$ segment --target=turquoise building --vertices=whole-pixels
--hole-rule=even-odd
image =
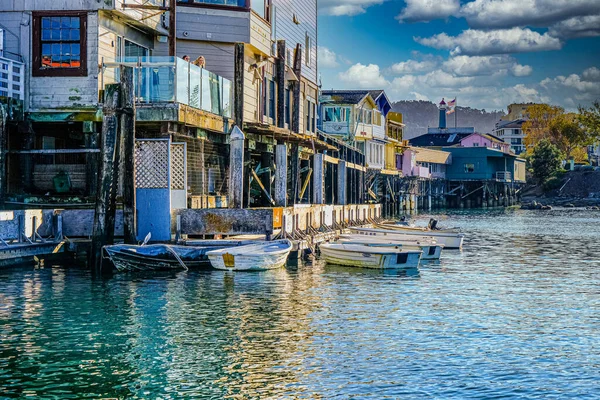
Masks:
[[[518,158],[514,153],[507,153],[500,150],[487,147],[444,147],[443,150],[452,153],[452,163],[446,167],[446,178],[450,181],[482,181],[511,182],[525,182],[525,160]]]

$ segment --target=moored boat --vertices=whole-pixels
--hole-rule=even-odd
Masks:
[[[213,268],[221,270],[254,271],[262,271],[272,269],[280,268],[285,264],[293,246],[288,239],[274,241],[217,250],[209,251],[207,255]]]
[[[396,246],[400,245],[403,250],[418,250],[422,251],[421,260],[435,260],[440,259],[443,247],[434,241],[425,241],[403,240],[386,237],[371,237],[363,235],[340,235],[338,242],[349,244],[363,244],[369,246],[378,246],[383,247]]]
[[[419,250],[404,250],[399,246],[390,247],[372,246],[357,244],[333,243],[326,243],[319,246],[322,259],[331,264],[364,268],[379,269],[389,269],[412,268],[418,267],[422,252]]]
[[[438,244],[443,244],[445,249],[458,249],[462,248],[464,234],[460,233],[442,232],[430,230],[431,231],[412,231],[408,230],[404,231],[400,231],[385,229],[368,228],[350,227],[349,230],[354,233],[371,236],[395,236],[398,238],[406,239],[407,237],[420,238],[420,240],[424,240],[428,238],[436,240]]]
[[[208,265],[208,258],[206,254],[209,250],[214,250],[215,246],[197,247],[159,244],[138,246],[138,245],[117,244],[103,247],[105,257],[111,260],[116,269],[121,272],[128,271],[173,270],[182,269],[186,269],[190,267],[199,267]]]

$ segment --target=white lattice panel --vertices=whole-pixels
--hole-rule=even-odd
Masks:
[[[136,187],[140,189],[169,189],[169,140],[136,140],[135,147],[136,181]]]
[[[186,190],[186,147],[185,143],[171,143],[171,190]]]

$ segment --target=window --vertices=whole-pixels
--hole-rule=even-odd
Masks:
[[[289,88],[285,88],[285,104],[284,108],[285,118],[285,123],[290,124],[290,114],[291,92]]]
[[[347,108],[343,107],[324,107],[324,122],[347,122],[349,113]]]
[[[124,49],[125,57],[145,57],[149,56],[149,49],[145,47],[139,45],[126,39],[125,40],[125,44]]]
[[[511,138],[511,144],[522,144],[522,139],[520,138]]]
[[[475,168],[474,164],[464,164],[464,169],[465,173],[473,173]]]
[[[311,59],[312,45],[311,39],[307,31],[305,34],[305,49],[304,53],[305,59],[305,65],[309,67],[310,67],[311,63]]]
[[[473,147],[479,147],[479,143],[478,142],[474,142],[473,145]]]
[[[66,12],[38,13],[33,13],[32,49],[33,55],[32,76],[87,76],[86,42],[87,22],[87,12]]]
[[[311,130],[312,132],[316,132],[316,117],[317,119],[316,112],[316,104],[314,103],[312,103],[312,109],[311,113],[312,117],[312,123]]]
[[[269,97],[268,101],[269,105],[268,110],[269,114],[267,115],[274,120],[275,120],[275,82],[272,80],[268,80],[268,88],[269,92],[268,97]]]
[[[250,0],[251,2],[251,8],[257,15],[266,20],[270,22],[270,5],[271,7],[270,1],[272,0]]]

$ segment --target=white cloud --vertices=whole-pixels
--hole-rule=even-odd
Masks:
[[[460,76],[478,76],[495,75],[505,75],[509,72],[515,76],[526,76],[531,74],[532,68],[526,65],[521,65],[512,57],[507,55],[489,56],[466,56],[461,55],[452,57],[443,63],[442,68],[447,72]]]
[[[477,28],[507,28],[521,26],[534,26],[545,27],[551,24],[573,17],[600,13],[600,1],[596,0],[476,0],[465,4],[461,8],[461,15],[465,17],[470,27]]]
[[[587,81],[598,82],[600,82],[600,69],[596,67],[592,67],[583,71],[582,77]]]
[[[367,8],[374,5],[382,4],[385,0],[321,0],[319,3],[319,9],[324,15],[339,16],[352,16],[365,13]]]
[[[486,31],[469,29],[461,33],[457,36],[450,36],[445,33],[438,34],[428,38],[415,37],[414,40],[423,45],[439,49],[445,49],[450,50],[452,55],[486,55],[515,53],[537,51],[559,50],[563,46],[560,40],[550,36],[546,33],[542,34],[529,29],[517,28],[503,30],[494,30]]]
[[[358,63],[352,66],[346,71],[338,74],[339,79],[344,82],[349,83],[356,87],[361,88],[378,89],[386,87],[389,83],[383,76],[378,65],[374,64],[365,65]]]
[[[457,15],[460,8],[460,4],[459,0],[405,0],[406,6],[396,18],[401,22],[421,22],[447,18],[453,15]]]
[[[555,37],[567,38],[590,37],[600,36],[600,14],[596,15],[591,15],[579,17],[575,17],[564,20],[550,26],[549,30],[549,34]],[[597,4],[600,4],[599,0]]]
[[[427,72],[431,71],[437,67],[437,62],[433,60],[426,60],[422,61],[412,60],[407,60],[409,61],[400,62],[393,65],[390,69],[391,72],[395,74],[409,74],[414,73]]]
[[[318,63],[320,68],[335,68],[340,66],[339,62],[337,61],[337,57],[336,53],[331,50],[327,48],[322,46],[318,46]]]
[[[429,101],[431,99],[425,95],[421,94],[417,92],[410,92],[411,95],[414,96],[415,100]]]

